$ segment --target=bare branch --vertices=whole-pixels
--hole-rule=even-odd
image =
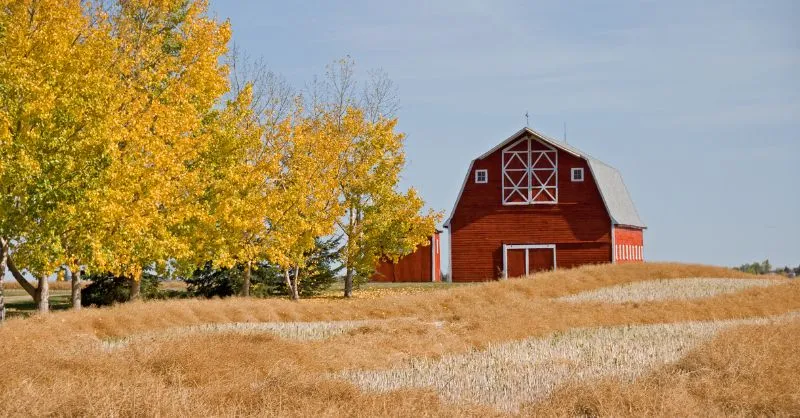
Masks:
[[[374,123],[383,118],[394,118],[399,108],[399,101],[397,88],[386,72],[379,68],[368,71],[369,79],[365,82],[361,100],[367,119]]]
[[[231,93],[234,97],[239,95],[248,85],[252,86],[252,96],[251,109],[266,126],[275,126],[278,121],[288,116],[293,110],[295,93],[285,78],[269,69],[268,65],[263,58],[253,59],[235,44],[231,48],[228,59],[231,69]]]
[[[324,82],[325,96],[325,101],[330,107],[328,110],[333,112],[338,118],[340,122],[348,108],[357,104],[356,95],[356,82],[354,76],[355,63],[349,55],[327,66]]]

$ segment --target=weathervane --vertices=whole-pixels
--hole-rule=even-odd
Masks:
[[[527,110],[525,114],[526,122],[526,127],[529,127],[529,115]]]

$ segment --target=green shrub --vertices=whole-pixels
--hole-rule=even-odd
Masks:
[[[302,297],[312,296],[330,287],[336,280],[336,276],[341,268],[338,262],[338,240],[332,239],[327,240],[318,239],[314,250],[308,253],[306,261],[307,267],[300,271],[300,283],[299,292]],[[192,276],[184,279],[187,284],[187,290],[190,296],[204,297],[208,298],[217,297],[226,297],[238,294],[242,286],[243,265],[238,265],[233,268],[214,268],[212,262],[207,262],[202,269],[198,269],[193,272]],[[283,296],[290,295],[285,283],[283,270],[267,262],[259,262],[254,265],[251,271],[251,295],[258,297]]]
[[[236,267],[231,269],[223,268],[215,269],[211,262],[207,262],[202,269],[198,269],[194,271],[192,276],[184,279],[187,284],[187,291],[190,296],[210,298],[215,297],[226,297],[234,295],[240,290],[242,282],[242,269]]]
[[[81,290],[81,304],[84,306],[106,306],[129,301],[132,287],[132,282],[129,278],[115,276],[109,273],[87,275],[85,279],[91,283]],[[148,273],[144,273],[141,280],[140,297],[143,299],[157,299],[167,297],[167,294],[159,291],[159,277]]]

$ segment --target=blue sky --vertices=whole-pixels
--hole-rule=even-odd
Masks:
[[[800,264],[800,133],[800,2],[786,1],[665,1],[594,2],[590,1],[519,2],[504,1],[310,2],[225,1],[212,1],[212,14],[231,21],[234,41],[251,55],[264,57],[270,67],[300,89],[334,59],[351,55],[363,77],[370,68],[383,68],[400,89],[399,129],[406,133],[408,164],[403,175],[403,187],[416,186],[431,207],[450,212],[470,161],[525,125],[524,112],[531,112],[531,127],[560,139],[566,121],[569,142],[621,170],[640,213],[649,227],[645,235],[647,259],[734,265],[769,257],[773,264]]]

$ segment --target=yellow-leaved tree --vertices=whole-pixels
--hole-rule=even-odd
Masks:
[[[396,131],[397,119],[394,115],[397,105],[391,81],[380,71],[372,72],[370,80],[365,84],[361,95],[357,94],[354,73],[354,62],[346,57],[329,66],[321,90],[311,95],[316,107],[316,118],[326,117],[331,119],[332,129],[347,145],[340,159],[338,186],[340,204],[345,212],[337,221],[338,232],[346,239],[341,252],[345,273],[344,297],[351,297],[355,285],[368,279],[382,256],[396,259],[413,251],[433,234],[437,223],[441,221],[442,214],[431,210],[423,213],[424,203],[413,188],[404,193],[399,190],[400,174],[405,164],[404,135]]]
[[[88,257],[96,235],[96,219],[88,208],[100,186],[98,179],[109,163],[109,151],[113,145],[111,134],[116,128],[114,106],[119,96],[116,74],[108,69],[117,49],[105,13],[91,4],[77,1],[29,0],[25,1],[0,1],[0,149],[0,241],[3,259],[17,281],[32,296],[40,311],[48,311],[48,277],[62,265],[79,272],[78,265]],[[26,272],[37,281],[36,287],[27,281]],[[80,307],[80,302],[73,290],[73,304]]]
[[[386,256],[394,260],[415,250],[418,245],[424,244],[433,233],[437,224],[441,219],[441,214],[429,210],[427,214],[422,214],[424,203],[413,188],[404,193],[398,191],[399,176],[404,163],[404,154],[402,145],[403,135],[395,132],[396,119],[379,119],[376,123],[368,122],[360,111],[349,109],[340,128],[340,134],[350,140],[350,146],[340,173],[339,184],[342,204],[346,211],[345,215],[338,220],[339,229],[346,239],[342,252],[345,268],[344,297],[351,297],[354,285],[367,280],[374,270],[380,258]]]
[[[106,186],[96,209],[104,223],[102,242],[94,255],[94,268],[133,280],[132,299],[138,297],[142,272],[150,268],[165,268],[173,260],[195,260],[201,253],[196,250],[205,236],[198,233],[207,214],[201,198],[205,190],[201,160],[207,143],[212,140],[212,131],[204,125],[228,88],[227,69],[221,62],[230,34],[228,23],[221,24],[207,16],[207,3],[203,1],[171,0],[130,0],[118,3],[110,22],[119,47],[111,69],[121,75],[121,92],[126,98],[118,110],[119,121],[110,158],[111,163],[101,179]]]
[[[293,116],[281,124],[278,139],[281,158],[281,171],[275,182],[278,196],[274,201],[269,222],[271,230],[268,243],[267,259],[282,271],[287,288],[293,300],[299,299],[301,271],[307,267],[307,255],[315,246],[319,238],[334,233],[335,221],[341,216],[342,210],[339,199],[338,180],[348,142],[339,133],[329,116],[324,114],[317,118],[302,117],[302,109],[298,109]]]
[[[279,156],[277,150],[276,130],[261,125],[259,116],[253,109],[252,86],[248,85],[220,111],[216,112],[208,125],[210,140],[202,154],[201,164],[203,172],[204,187],[201,199],[206,211],[205,227],[197,233],[204,235],[204,239],[195,243],[194,249],[217,267],[231,268],[238,265],[242,268],[244,281],[241,291],[242,296],[249,296],[251,270],[257,262],[266,258],[270,228],[269,218],[275,206],[276,192],[275,179],[279,174]]]

